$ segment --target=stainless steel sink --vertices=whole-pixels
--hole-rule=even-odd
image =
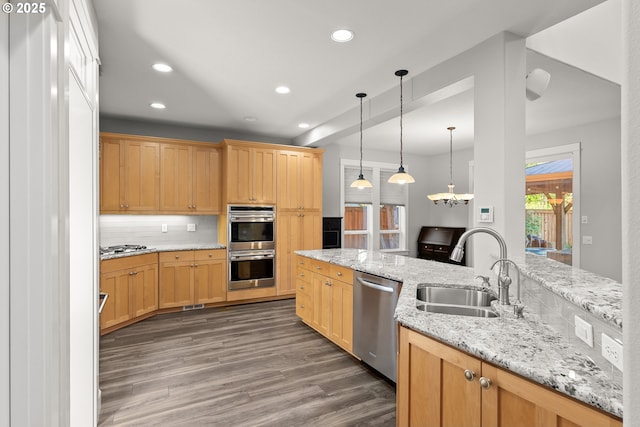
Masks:
[[[499,314],[488,308],[484,308],[459,305],[435,304],[417,304],[417,309],[423,311],[434,313],[448,314],[468,316],[478,317],[493,318],[499,317]]]
[[[475,307],[489,307],[492,301],[498,299],[490,293],[485,291],[479,290],[452,288],[448,288],[439,286],[428,286],[419,286],[417,290],[417,299],[422,302],[427,303],[454,305],[459,305]]]

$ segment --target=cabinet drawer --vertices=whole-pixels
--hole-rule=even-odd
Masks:
[[[313,260],[309,258],[298,255],[296,255],[296,262],[297,268],[302,268],[307,270],[311,270],[313,269],[312,262]]]
[[[349,268],[335,265],[331,264],[329,267],[329,276],[334,279],[341,281],[348,284],[353,284],[353,270]]]
[[[327,275],[329,274],[329,270],[330,264],[326,262],[315,260],[311,260],[312,262],[312,270],[317,273],[324,274],[322,275]]]
[[[306,294],[298,293],[296,296],[296,315],[302,319],[306,321],[310,321],[312,317],[313,309],[311,296]]]
[[[151,264],[157,264],[158,260],[158,254],[156,253],[149,254],[130,256],[101,261],[101,273],[105,273],[134,268],[140,266]]]
[[[302,280],[309,283],[311,282],[313,273],[312,271],[302,267],[302,266],[298,265],[296,269],[296,275],[295,280]]]
[[[195,250],[195,260],[203,261],[208,260],[216,259],[217,260],[222,260],[226,259],[226,249],[212,249],[208,250]]]
[[[304,280],[296,279],[296,295],[305,294],[309,296],[313,294],[312,290],[312,286],[311,282],[308,282]]]
[[[164,262],[183,261],[188,261],[194,259],[194,251],[171,251],[167,252],[161,252],[159,255],[159,259],[160,263]]]

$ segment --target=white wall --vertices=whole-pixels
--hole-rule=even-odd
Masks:
[[[623,358],[624,364],[623,387],[624,427],[640,427],[640,382],[635,378],[640,350],[640,328],[636,327],[640,322],[640,288],[639,284],[640,266],[637,257],[640,252],[640,200],[637,196],[640,192],[640,143],[640,60],[640,3],[636,0],[623,0],[622,16],[623,20],[623,48],[624,68],[622,99],[622,194],[624,198],[622,214],[623,274],[623,335],[624,349]]]
[[[574,236],[574,246],[580,244],[580,256],[581,268],[618,281],[622,281],[621,258],[622,254],[621,235],[621,177],[620,173],[621,161],[621,146],[620,119],[613,119],[559,130],[542,134],[527,136],[525,149],[530,150],[557,146],[579,142],[581,146],[580,209],[580,216],[588,216],[588,223],[580,225],[581,235],[593,236],[593,245],[581,245],[581,236]],[[580,217],[573,219],[579,221]]]

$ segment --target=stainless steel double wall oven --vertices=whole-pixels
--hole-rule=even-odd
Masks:
[[[234,205],[229,205],[227,210],[228,226],[228,291],[244,289],[270,287],[275,286],[275,230],[276,222],[274,206]]]

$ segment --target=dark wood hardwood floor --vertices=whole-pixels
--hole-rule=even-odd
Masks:
[[[100,387],[102,391],[102,405],[99,426],[196,426],[395,426],[395,386],[390,383],[304,324],[296,317],[294,300],[277,301],[161,315],[143,321],[102,337],[100,345]]]

